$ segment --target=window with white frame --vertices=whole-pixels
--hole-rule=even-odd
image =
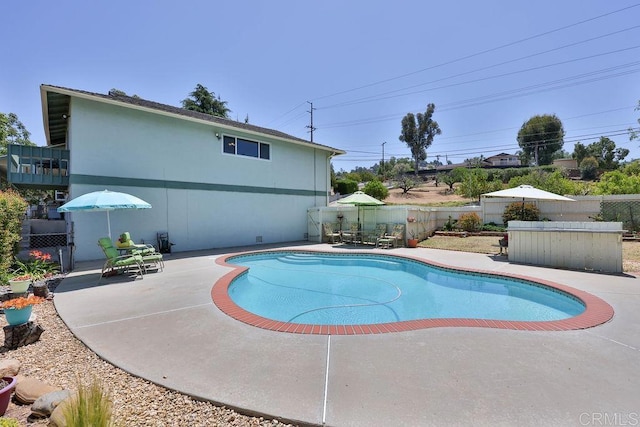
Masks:
[[[268,160],[270,160],[270,145],[268,144],[230,136],[224,136],[223,141],[223,153],[229,154],[245,156]]]

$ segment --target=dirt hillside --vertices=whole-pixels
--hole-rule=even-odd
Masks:
[[[451,194],[447,193],[448,185],[440,184],[437,188],[433,182],[423,183],[420,187],[411,190],[408,194],[403,195],[401,189],[391,189],[389,195],[384,201],[385,203],[400,204],[420,204],[439,203],[451,201],[462,201],[469,202],[470,200],[455,194]]]

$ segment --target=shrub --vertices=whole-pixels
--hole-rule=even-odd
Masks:
[[[502,225],[498,225],[492,222],[481,225],[481,230],[483,231],[487,231],[504,232],[506,228]]]
[[[18,420],[14,418],[9,418],[4,417],[0,418],[0,427],[20,427],[20,424]]]
[[[0,270],[0,277],[5,277],[8,272],[14,258],[18,251],[18,244],[21,239],[21,225],[28,205],[26,201],[16,192],[9,190],[7,191],[0,191],[0,231]]]
[[[389,193],[388,189],[377,179],[368,182],[365,186],[363,190],[366,194],[375,198],[379,200],[383,200],[388,197]]]
[[[538,221],[540,212],[536,205],[531,203],[513,202],[506,207],[502,217],[505,225],[511,220]]]
[[[458,222],[459,227],[468,232],[475,231],[479,229],[481,221],[479,215],[475,212],[468,212],[460,215]]]
[[[445,231],[453,231],[455,228],[457,222],[458,221],[454,219],[449,215],[447,222],[444,224],[443,229]]]
[[[598,160],[594,157],[588,157],[583,159],[579,166],[581,174],[581,178],[585,180],[592,180],[597,178],[598,166]]]
[[[358,189],[358,184],[357,182],[352,180],[345,179],[343,180],[338,180],[336,184],[336,192],[344,195],[346,194],[350,194],[356,192]]]

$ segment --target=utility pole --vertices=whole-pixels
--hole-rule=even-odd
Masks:
[[[308,111],[310,114],[310,125],[305,126],[305,127],[310,129],[310,131],[309,131],[311,135],[310,138],[310,142],[313,142],[313,133],[316,129],[313,125],[313,111],[315,110],[312,102],[307,101],[310,105],[310,110]]]
[[[386,175],[384,167],[384,147],[387,142],[386,141],[382,143],[382,158],[381,167],[383,182],[384,182]]]

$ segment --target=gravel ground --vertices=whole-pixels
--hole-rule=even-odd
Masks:
[[[245,416],[225,407],[216,406],[208,402],[199,401],[133,376],[101,359],[78,340],[73,335],[58,316],[52,301],[47,301],[34,307],[35,321],[45,329],[39,341],[33,344],[4,352],[1,357],[20,360],[22,366],[20,375],[37,378],[51,385],[74,390],[78,380],[87,385],[95,378],[102,380],[114,404],[114,419],[118,425],[130,426],[288,426],[275,420]],[[48,425],[48,419],[32,421],[27,419],[30,413],[30,405],[19,405],[11,402],[4,416],[18,419],[22,425],[39,426]],[[0,326],[6,326],[5,316],[1,316]]]

